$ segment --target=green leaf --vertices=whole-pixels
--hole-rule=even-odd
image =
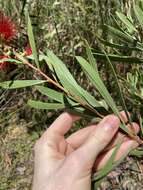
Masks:
[[[120,118],[120,115],[115,103],[108,91],[99,75],[87,61],[83,58],[79,56],[77,57],[76,57],[78,61],[82,67],[83,69],[86,73],[88,77],[92,83],[97,89],[106,102],[107,104],[111,109],[114,113],[116,115]],[[127,133],[129,133],[125,125],[121,123],[120,128],[123,130]]]
[[[55,80],[56,81],[57,81],[57,77],[55,75],[54,69],[52,65],[49,61],[49,58],[46,56],[42,54],[42,55],[39,56],[39,60],[40,58],[43,59],[45,61],[49,68],[49,70],[50,70],[52,75]]]
[[[89,63],[90,63],[97,73],[98,68],[97,70],[97,64],[95,59],[93,55],[90,47],[87,41],[85,41],[86,45],[86,51],[88,58]]]
[[[79,85],[78,84],[73,77],[65,65],[53,52],[49,51],[47,53],[49,59],[50,65],[51,63],[60,81],[63,86],[67,91],[67,92],[71,94],[71,96],[75,98],[77,102],[78,99],[83,105],[89,105],[93,110],[93,107],[103,107],[103,104],[95,99],[92,95],[91,95]]]
[[[132,43],[133,44],[136,39],[132,36],[129,34],[123,32],[113,27],[106,25],[105,24],[106,29],[117,38],[122,41],[125,42]]]
[[[135,149],[130,152],[130,156],[134,156],[140,158],[142,158],[143,156],[143,152],[142,148],[137,148],[139,149]]]
[[[131,24],[131,22],[128,18],[128,17],[123,14],[119,12],[116,12],[116,13],[119,18],[127,27],[128,31],[132,32],[133,31],[137,32],[136,28],[134,26],[132,22]]]
[[[82,67],[83,69],[86,73],[89,78],[93,84],[97,89],[108,105],[113,111],[116,115],[119,115],[118,109],[117,109],[115,104],[111,96],[106,88],[99,75],[87,61],[83,58],[79,56],[76,57],[78,61]]]
[[[109,172],[110,172],[122,162],[131,151],[131,149],[128,149],[121,158],[117,161],[115,161],[115,156],[116,158],[117,153],[121,146],[121,143],[118,143],[113,152],[110,158],[103,169],[102,169],[98,172],[94,174],[93,178],[94,179],[92,180],[97,182],[101,180],[105,177],[106,177]]]
[[[41,109],[53,110],[62,109],[66,107],[62,104],[60,103],[47,103],[39,101],[29,100],[28,103],[28,105],[32,107],[32,108]]]
[[[90,105],[94,108],[102,107],[107,110],[108,110],[108,107],[105,101],[104,100],[98,101],[91,95],[88,93],[89,92],[80,87],[80,90],[83,96]]]
[[[142,64],[143,63],[143,59],[129,56],[123,56],[112,54],[108,54],[109,59],[112,61],[114,61],[126,63],[133,63]],[[101,58],[99,59],[107,60],[105,54],[99,53],[92,53],[94,54],[96,58]]]
[[[112,64],[108,56],[104,50],[103,48],[102,50],[104,53],[108,62],[114,77],[115,82],[116,82],[119,94],[119,95],[121,102],[121,106],[122,104],[123,109],[125,112],[128,120],[130,124],[131,126],[132,124],[132,123],[128,114],[128,112],[125,101],[124,96],[122,92],[121,86],[120,86],[116,72],[113,65]],[[126,129],[126,126],[123,125],[124,129]]]
[[[103,39],[98,38],[100,41],[101,42],[107,46],[118,49],[125,50],[127,48],[129,49],[127,50],[134,51],[132,50],[139,51],[143,51],[143,47],[141,43],[137,42],[136,46],[135,47],[131,45],[129,47],[129,43],[128,46],[115,43],[112,43],[107,41]],[[120,55],[121,58],[125,56],[123,56],[121,57]]]
[[[47,87],[40,86],[36,86],[36,88],[38,91],[44,95],[48,96],[50,99],[54,100],[63,104],[65,103],[65,97],[64,93],[56,91],[56,90],[51,89]],[[77,106],[80,104],[78,103],[77,103],[66,97],[66,101],[73,106]]]
[[[54,68],[53,67],[51,63],[50,65],[49,58],[48,57],[42,54],[42,55],[39,56],[39,59],[45,60],[45,61],[47,64],[49,68],[52,72],[54,72]]]
[[[142,11],[143,9],[143,0],[140,0],[141,6]]]
[[[46,82],[45,80],[16,80],[14,81],[10,81],[0,82],[0,87],[6,89],[15,89],[20,88],[27,87],[39,84]]]
[[[87,119],[90,120],[96,117],[97,116],[98,118],[98,115],[94,113],[93,113],[90,111],[86,110],[82,107],[81,107],[79,103],[72,100],[66,96],[65,97],[64,93],[55,91],[55,90],[45,87],[41,86],[36,86],[36,89],[41,93],[44,95],[49,96],[47,97],[58,102],[62,104],[63,105],[65,105],[66,110],[71,113],[75,115],[78,115]],[[101,104],[104,104],[104,102],[101,102]]]
[[[143,12],[141,8],[137,5],[134,4],[133,8],[134,6],[134,11],[137,18],[141,26],[143,27]]]
[[[47,87],[40,86],[36,86],[36,89],[41,93],[44,95],[45,95],[54,100],[58,102],[63,103],[63,93],[59,92],[56,91]]]
[[[28,35],[30,46],[32,49],[32,53],[34,57],[35,61],[37,67],[39,68],[39,64],[38,55],[36,47],[36,45],[33,32],[31,21],[28,13],[27,12],[28,22]]]
[[[0,59],[0,63],[5,62],[15,63],[18,64],[22,64],[22,62],[14,59],[8,58],[3,58],[5,59]]]
[[[94,179],[96,181],[97,181],[105,177],[106,175],[107,177],[107,174],[111,171],[112,171],[115,166],[114,163],[115,165],[115,158],[120,147],[121,147],[121,143],[118,143],[118,144],[115,148],[111,156],[105,166],[105,167],[95,174]]]
[[[81,107],[77,105],[79,104],[74,102],[74,105],[71,106],[69,103],[62,101],[64,102],[58,103],[49,103],[38,101],[33,100],[29,100],[28,103],[28,105],[32,107],[32,108],[41,109],[61,109],[65,108],[68,113],[69,111],[69,113],[83,117],[90,121],[92,119],[96,117],[95,112],[94,114],[91,112],[89,112],[82,107]]]
[[[82,98],[79,91],[79,87],[77,83],[69,71],[64,64],[53,52],[49,51],[47,53],[48,57],[48,61],[47,62],[51,64],[52,64],[53,67],[61,83],[68,93],[69,92],[70,94],[74,94],[80,97],[85,104],[85,101],[83,97]]]

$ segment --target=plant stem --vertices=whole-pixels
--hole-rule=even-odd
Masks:
[[[76,100],[79,103],[85,108],[93,112],[99,116],[101,118],[105,117],[104,116],[100,114],[100,113],[90,106],[85,103],[87,102],[83,102],[77,97],[63,88],[60,84],[53,80],[44,73],[38,68],[37,68],[30,63],[22,56],[16,52],[14,51],[15,56],[26,65],[33,69],[34,70],[46,79],[46,81],[52,84],[61,90],[70,97],[74,99],[72,100]]]
[[[15,52],[14,51],[15,56],[26,65],[27,65],[38,73],[45,78],[47,82],[51,83],[66,93],[68,93],[61,85],[53,80],[44,73],[38,68],[37,68],[31,64],[23,57],[19,54]]]

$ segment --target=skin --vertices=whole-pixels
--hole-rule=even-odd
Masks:
[[[33,178],[33,190],[91,190],[91,177],[93,170],[97,171],[104,167],[107,162],[112,154],[115,148],[114,147],[118,142],[122,142],[115,159],[118,160],[126,153],[130,152],[133,149],[138,146],[137,142],[128,138],[128,137],[120,132],[119,131],[120,120],[114,115],[110,115],[105,117],[99,124],[95,125],[91,125],[84,128],[76,132],[67,138],[63,137],[71,128],[74,122],[80,118],[66,113],[64,113],[59,116],[41,137],[37,142],[34,149],[35,151],[34,180]],[[136,133],[140,132],[138,124],[134,123],[133,122],[133,126]],[[124,112],[121,112],[121,116],[126,123],[127,119]],[[129,129],[130,127],[128,124],[127,126]]]

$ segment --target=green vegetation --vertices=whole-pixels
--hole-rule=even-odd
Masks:
[[[128,131],[123,120],[120,127],[126,134],[139,142],[141,146],[129,154],[137,158],[141,158],[143,154],[141,147],[143,143],[142,137],[143,137],[142,121],[143,113],[143,77],[142,66],[143,60],[142,56],[143,46],[143,1],[139,0],[134,3],[134,0],[122,1],[117,1],[113,0],[109,1],[94,0],[90,1],[82,0],[57,1],[53,0],[48,1],[44,0],[36,0],[32,1],[25,0],[17,2],[16,0],[4,1],[0,1],[0,7],[6,15],[8,15],[15,24],[15,35],[12,39],[8,41],[5,36],[1,36],[0,63],[2,65],[0,73],[0,104],[1,108],[0,113],[0,133],[3,139],[7,139],[6,134],[10,124],[8,120],[12,118],[15,113],[27,123],[26,128],[26,137],[21,139],[29,139],[30,144],[28,148],[23,149],[23,140],[17,141],[14,149],[20,148],[20,152],[26,152],[28,156],[34,142],[43,131],[54,120],[54,116],[58,109],[61,111],[66,110],[72,113],[78,114],[84,118],[84,123],[93,119],[97,122],[106,115],[112,113],[120,117],[119,112],[124,109],[129,119],[127,111],[132,112],[132,117],[129,122],[136,121],[140,123],[141,131],[139,135],[134,134],[134,131]],[[115,155],[120,145],[117,146],[110,160],[105,167],[98,173],[94,175],[93,180],[94,187],[98,185],[105,176],[119,164],[114,162]],[[3,176],[0,189],[14,188],[16,187],[10,184],[14,173],[10,173],[11,178],[3,175],[3,158],[0,158],[1,172]],[[76,125],[76,130],[84,125],[80,123]],[[7,150],[11,151],[13,145],[8,145]],[[5,186],[6,177],[10,186]],[[12,167],[17,159],[22,159],[16,157]]]

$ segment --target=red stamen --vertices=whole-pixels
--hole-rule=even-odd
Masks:
[[[6,16],[0,11],[0,37],[5,40],[8,41],[12,39],[12,38],[16,36],[16,28],[15,24],[11,21],[11,19]]]

